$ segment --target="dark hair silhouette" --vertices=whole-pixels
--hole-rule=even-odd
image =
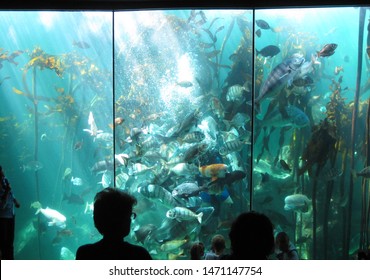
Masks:
[[[269,218],[263,214],[252,211],[250,212],[241,213],[232,224],[229,235],[231,243],[231,247],[232,253],[230,257],[232,259],[254,259],[258,260],[263,259],[267,259],[272,252],[274,247],[274,243],[273,226]]]
[[[218,234],[213,237],[211,242],[212,248],[212,249],[214,252],[219,254],[222,253],[225,248],[225,240],[223,236],[219,234]]]
[[[76,260],[137,260],[152,259],[150,255],[146,249],[140,246],[134,245],[124,241],[123,238],[129,234],[131,225],[131,217],[136,216],[132,211],[134,206],[137,202],[135,198],[119,189],[109,187],[96,194],[94,201],[94,206],[93,217],[95,226],[99,232],[103,235],[103,239],[93,244],[88,244],[80,246],[77,251],[76,256]]]
[[[193,244],[190,250],[191,260],[198,260],[202,259],[202,258],[204,254],[204,244],[200,242],[198,243]]]
[[[94,205],[93,216],[95,226],[100,233],[104,236],[118,236],[122,238],[128,235],[130,231],[131,219],[132,211],[133,207],[137,202],[136,198],[118,189],[112,188],[107,188],[96,194],[94,201]]]

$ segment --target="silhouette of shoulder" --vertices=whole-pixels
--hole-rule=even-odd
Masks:
[[[127,242],[123,242],[119,245],[115,244],[107,244],[102,240],[92,244],[87,244],[82,246],[78,248],[76,255],[76,260],[150,260],[152,259],[150,255],[146,249],[140,246],[134,245]]]

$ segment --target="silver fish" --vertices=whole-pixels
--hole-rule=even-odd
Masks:
[[[107,170],[103,173],[102,177],[101,182],[99,182],[100,185],[101,183],[103,187],[106,188],[110,186],[111,186],[112,181],[113,173],[112,171]]]
[[[83,184],[83,180],[80,178],[76,177],[72,177],[71,180],[72,184],[78,186],[82,186]]]
[[[175,207],[175,208],[168,210],[166,214],[166,217],[171,219],[175,219],[179,221],[192,220],[196,219],[200,223],[202,223],[202,220],[203,212],[201,212],[197,214],[190,210],[184,207]]]
[[[239,101],[243,99],[243,94],[249,90],[243,86],[237,84],[230,87],[229,88],[227,92],[226,99],[228,101]]]
[[[277,93],[286,85],[290,86],[292,84],[293,80],[298,73],[300,68],[306,59],[299,55],[295,55],[285,60],[274,68],[269,75],[261,87],[259,95],[255,100],[255,104],[259,112],[259,107],[262,100]]]
[[[179,138],[180,144],[181,142],[190,143],[198,143],[204,140],[205,138],[205,136],[203,132],[199,131],[193,131],[188,133],[181,138]]]
[[[96,135],[96,139],[99,140],[107,142],[112,142],[113,144],[114,137],[113,139],[113,134],[111,133],[99,133]]]
[[[116,187],[122,189],[124,189],[127,181],[128,181],[129,177],[129,175],[125,173],[121,172],[123,173],[121,173],[117,175],[116,175],[115,179]]]
[[[247,144],[247,142],[244,142],[237,139],[223,143],[225,144],[219,149],[219,151],[220,155],[224,156],[228,154],[233,152],[237,152],[242,150],[243,146]]]
[[[231,121],[229,121],[224,120],[225,125],[226,123],[227,130],[229,130],[230,126],[233,126],[237,128],[237,129],[244,128],[244,125],[250,121],[250,116],[244,113],[240,113],[240,112],[236,114],[235,115]]]
[[[21,170],[24,172],[27,171],[33,171],[35,172],[43,168],[43,164],[41,162],[37,161],[32,161],[28,162],[28,163],[21,166]]]
[[[309,204],[310,206],[311,201],[306,195],[300,194],[294,194],[292,195],[286,196],[284,201],[285,203],[284,210],[288,211],[291,210],[299,212],[304,212],[302,213],[308,212]]]
[[[93,113],[90,110],[88,121],[88,123],[90,127],[90,129],[83,129],[83,131],[89,132],[91,136],[96,137],[98,133],[102,133],[103,131],[98,129],[94,119]]]
[[[183,163],[179,163],[177,164],[171,168],[171,171],[177,175],[180,176],[192,176],[198,174],[199,171],[197,166],[195,164]]]
[[[197,195],[199,193],[200,189],[197,183],[188,182],[184,182],[186,183],[183,183],[174,188],[172,192],[172,196],[176,197],[187,198]]]
[[[175,200],[170,192],[162,187],[158,185],[149,184],[147,185],[141,186],[138,188],[138,192],[147,198],[155,202],[159,202],[164,206],[170,209],[177,206],[179,203]]]

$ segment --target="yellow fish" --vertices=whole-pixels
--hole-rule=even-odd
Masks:
[[[13,87],[12,89],[14,93],[19,94],[17,95],[21,95],[25,93],[23,92],[22,91],[17,89],[18,88]]]

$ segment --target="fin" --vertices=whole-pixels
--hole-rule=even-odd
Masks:
[[[233,204],[234,203],[231,197],[229,196],[225,201],[224,199],[224,203],[229,204]]]
[[[279,76],[279,80],[280,80],[289,74],[289,72],[286,73],[280,77]]]
[[[202,212],[197,215],[197,219],[200,224],[202,223],[203,212]]]

